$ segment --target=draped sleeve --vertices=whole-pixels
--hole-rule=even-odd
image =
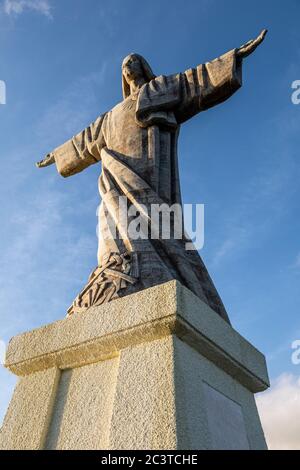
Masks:
[[[71,176],[83,170],[89,166],[96,163],[101,159],[100,154],[101,150],[105,145],[103,130],[103,124],[106,114],[103,114],[97,118],[94,122],[85,129],[57,148],[51,153],[54,157],[57,169],[60,174],[65,177]]]
[[[163,125],[171,128],[175,128],[196,114],[220,103],[226,100],[242,86],[242,60],[237,57],[236,48],[214,60],[190,69],[184,72],[168,76],[158,76],[142,87],[138,97],[136,111],[136,120],[139,125],[143,127],[147,127],[151,125]]]
[[[198,113],[223,102],[233,95],[242,85],[242,60],[237,57],[236,52],[236,48],[214,60],[190,69],[180,74],[180,102],[174,111],[177,122],[181,123]]]

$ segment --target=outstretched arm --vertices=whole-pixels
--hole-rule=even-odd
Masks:
[[[249,41],[239,48],[230,51],[215,60],[199,65],[180,74],[180,86],[181,94],[178,107],[174,111],[178,123],[182,123],[196,114],[223,102],[233,95],[242,85],[242,65],[243,59],[249,55],[261,44],[265,37],[267,30],[263,30],[257,38]]]
[[[84,130],[46,156],[44,159],[36,163],[37,168],[43,168],[55,163],[60,174],[65,177],[73,175],[83,170],[89,166],[100,161],[101,157],[100,155],[101,149],[105,144],[102,125],[105,115],[101,115],[99,118]]]

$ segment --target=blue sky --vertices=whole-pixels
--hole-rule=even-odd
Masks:
[[[299,179],[300,107],[291,103],[292,81],[300,79],[300,4],[298,0],[288,0],[283,7],[282,0],[192,0],[180,1],[154,0],[147,2],[112,0],[1,0],[0,5],[0,77],[7,85],[7,105],[0,105],[1,141],[1,166],[0,339],[6,343],[11,336],[61,318],[96,264],[96,209],[99,202],[97,183],[100,168],[96,165],[69,179],[60,178],[54,167],[38,171],[34,163],[121,100],[121,63],[124,56],[134,51],[146,56],[157,75],[178,72],[214,58],[254,37],[265,27],[270,31],[263,45],[244,62],[243,87],[227,102],[194,118],[182,127],[179,149],[183,202],[205,203],[205,245],[201,253],[220,293],[235,328],[266,354],[272,381],[284,373],[299,376],[300,367],[291,363],[291,342],[300,338],[300,306]],[[0,420],[5,411],[16,378],[2,368],[0,374]]]

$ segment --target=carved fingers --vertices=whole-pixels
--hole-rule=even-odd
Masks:
[[[52,153],[48,154],[47,155],[43,160],[42,160],[36,163],[36,166],[39,168],[47,167],[48,166],[54,163],[55,163],[55,161],[54,154]]]
[[[249,41],[245,44],[240,47],[237,51],[237,56],[241,58],[244,58],[253,53],[256,48],[262,43],[267,33],[267,29],[265,29],[256,37],[258,38]]]

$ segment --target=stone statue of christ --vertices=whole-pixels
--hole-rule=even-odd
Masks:
[[[41,168],[55,163],[58,171],[63,177],[69,177],[98,162],[103,165],[99,181],[99,191],[101,196],[98,265],[91,275],[87,284],[68,311],[71,314],[137,291],[175,279],[179,281],[207,304],[225,320],[229,322],[228,315],[203,262],[196,250],[186,250],[187,237],[165,239],[161,236],[154,238],[131,239],[123,220],[117,216],[120,196],[127,198],[128,204],[144,217],[147,224],[151,225],[150,208],[151,204],[181,204],[181,198],[177,158],[177,143],[180,125],[195,115],[226,100],[242,86],[242,60],[252,53],[263,40],[266,34],[265,29],[258,37],[212,61],[169,76],[156,76],[145,59],[137,54],[130,54],[123,61],[122,74],[123,100],[112,109],[98,117],[91,125],[46,156],[37,166]],[[109,238],[109,218],[115,221],[118,236]]]

